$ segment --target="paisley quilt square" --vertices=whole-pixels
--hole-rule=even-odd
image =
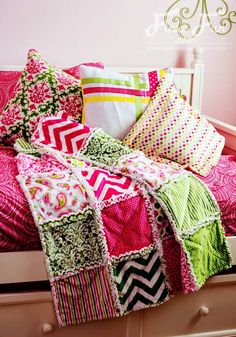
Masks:
[[[36,174],[31,177],[26,178],[23,182],[24,188],[30,196],[36,222],[41,223],[57,220],[57,219],[69,214],[83,210],[88,205],[86,192],[84,188],[73,175],[65,171],[57,173]]]
[[[105,267],[101,267],[81,272],[75,275],[65,278],[53,281],[51,284],[53,292],[57,301],[54,302],[56,309],[57,317],[60,325],[64,326],[81,323],[93,320],[99,320],[107,318],[117,317],[115,305],[113,301],[111,290]]]
[[[108,249],[112,256],[118,256],[127,252],[136,251],[148,246],[153,243],[151,226],[148,212],[143,196],[136,196],[127,200],[119,202],[103,209],[102,212],[102,217],[104,225],[104,229],[107,241]]]
[[[114,266],[113,272],[119,296],[119,300],[123,310],[123,312],[128,312],[132,310],[137,310],[156,304],[161,303],[168,299],[169,295],[169,291],[165,280],[165,276],[162,270],[160,257],[157,250],[153,250],[152,252],[144,256],[127,261],[123,261]]]
[[[63,275],[80,270],[86,267],[96,266],[104,263],[105,250],[103,242],[103,235],[101,229],[98,224],[93,210],[87,209],[82,213],[65,217],[58,221],[50,222],[41,225],[41,238],[47,258],[49,274],[54,277]]]

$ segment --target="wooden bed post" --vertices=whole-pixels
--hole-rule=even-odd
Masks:
[[[202,97],[203,87],[204,66],[203,61],[203,55],[204,53],[203,48],[199,47],[195,47],[193,50],[193,59],[192,66],[194,70],[194,73],[192,77],[192,86],[191,105],[193,106],[199,110],[201,110]]]

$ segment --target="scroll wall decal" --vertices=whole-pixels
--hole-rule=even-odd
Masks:
[[[230,10],[226,0],[210,1],[215,5],[214,12],[210,12],[208,2],[211,0],[207,0],[187,1],[190,3],[194,3],[193,7],[184,6],[182,0],[177,0],[168,8],[166,12],[164,17],[164,21],[168,28],[177,32],[180,37],[184,39],[191,39],[197,37],[203,30],[205,26],[209,26],[211,30],[215,33],[219,35],[225,35],[231,31],[233,24],[236,24],[236,10]],[[213,17],[217,19],[217,26],[212,23]],[[198,18],[199,16],[199,21],[194,24],[193,21]]]

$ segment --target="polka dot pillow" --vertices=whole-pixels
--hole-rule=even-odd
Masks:
[[[133,125],[141,116],[147,107],[161,77],[166,76],[173,78],[173,69],[162,69],[158,71],[152,71],[147,73],[127,74],[122,74],[105,69],[103,70],[91,67],[81,66],[80,70],[81,76],[81,83],[83,91],[84,108],[83,113],[83,123],[91,127],[100,127],[107,133],[115,138],[122,139],[127,135]]]
[[[143,115],[124,140],[124,143],[135,149],[143,151],[146,155],[154,160],[160,156],[177,162],[181,164],[186,168],[191,170],[204,176],[208,175],[211,168],[218,163],[224,144],[224,139],[204,117],[195,110],[185,101],[180,97],[173,82],[164,77],[160,82],[148,107]]]
[[[40,116],[53,114],[63,109],[73,116],[76,120],[80,121],[82,114],[82,94],[79,80],[63,71],[52,66],[44,60],[38,52],[34,50],[30,50],[28,54],[28,59],[23,72],[15,87],[13,95],[0,117],[0,140],[4,143],[13,143],[19,137],[23,137],[27,140],[29,140],[38,122]]]

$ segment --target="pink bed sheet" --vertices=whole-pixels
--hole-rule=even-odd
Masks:
[[[232,155],[222,155],[220,160],[217,165],[211,169],[210,174],[206,177],[201,177],[197,175],[210,189],[213,193],[217,201],[221,211],[222,221],[225,231],[227,236],[236,236],[236,156]]]
[[[14,150],[0,145],[0,252],[26,250],[40,250],[41,246],[38,232],[33,220],[28,204],[16,178],[18,172],[15,158],[16,154]],[[216,198],[222,213],[222,219],[226,235],[236,235],[236,157],[223,155],[217,166],[212,169],[209,175],[205,178],[198,176],[212,191]]]
[[[37,229],[34,223],[28,204],[16,178],[18,172],[15,158],[16,154],[14,150],[0,145],[0,252],[37,249],[41,249],[40,241]]]

